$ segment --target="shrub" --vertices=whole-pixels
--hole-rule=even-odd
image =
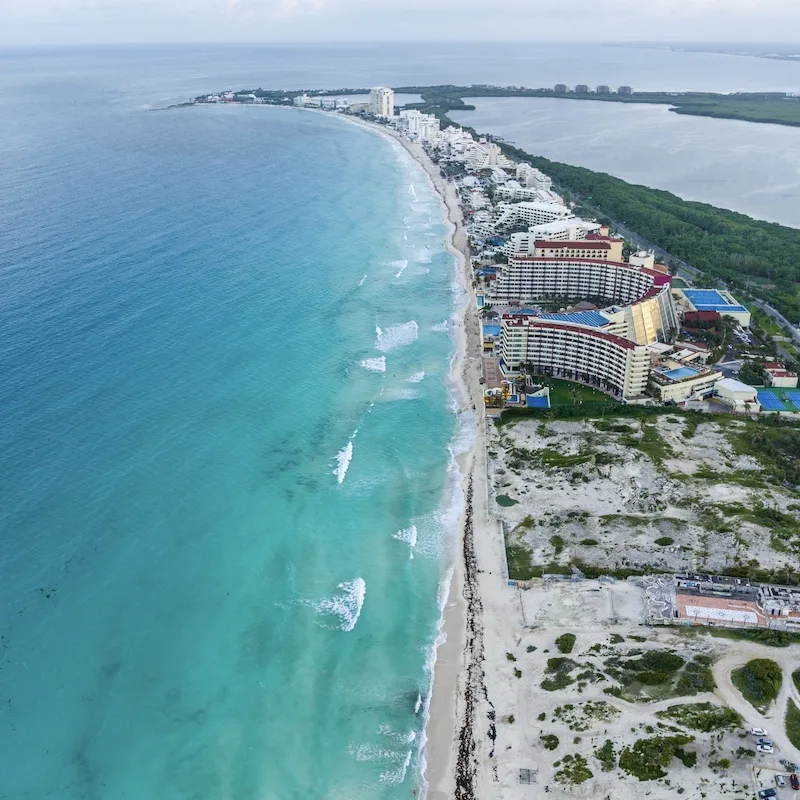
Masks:
[[[546,714],[545,712],[541,712],[537,717],[538,720],[540,721],[544,721],[546,718]]]
[[[600,543],[596,539],[590,538],[587,538],[580,540],[580,544],[584,546],[596,546]]]
[[[779,693],[782,683],[782,670],[777,663],[769,659],[753,659],[743,667],[732,672],[731,679],[747,701],[760,710],[766,710]]]
[[[586,759],[582,756],[578,754],[571,754],[564,757],[561,761],[563,768],[554,775],[554,779],[557,783],[561,783],[567,785],[578,785],[592,778],[593,774],[589,768]]]
[[[663,536],[665,537],[660,537],[655,540],[655,544],[662,547],[670,546],[675,542],[671,537]]]
[[[785,717],[785,724],[787,735],[790,741],[795,748],[800,748],[800,711],[790,697],[787,702],[787,709]]]
[[[510,724],[513,724],[515,721],[515,717],[513,714],[509,714],[511,715],[508,715],[507,720]]]
[[[537,650],[536,646],[532,645],[528,645],[526,648],[526,652],[529,653],[535,652]]]
[[[515,656],[511,653],[507,651],[506,656],[507,660],[513,662],[517,660]]]
[[[610,740],[606,740],[602,746],[594,751],[595,758],[596,758],[600,761],[602,771],[608,772],[613,770],[616,765],[616,754],[613,742]]]
[[[624,748],[620,756],[619,765],[623,770],[643,781],[655,780],[667,776],[665,770],[683,745],[691,743],[694,738],[684,735],[678,735],[669,737],[660,736],[637,740],[633,746]]]
[[[682,749],[676,749],[675,755],[687,768],[691,768],[695,766],[697,761],[697,753],[693,751],[686,751]]]
[[[554,555],[557,556],[563,551],[565,543],[563,538],[559,535],[553,535],[550,540],[550,542],[554,549]]]
[[[624,637],[613,632],[610,636],[610,643],[612,645],[621,643],[625,641]]]
[[[556,749],[559,745],[559,738],[554,734],[541,734],[540,738],[545,749],[552,751]]]
[[[520,669],[516,668],[514,668],[514,673],[516,677],[518,679],[522,677],[522,672]]]
[[[576,641],[576,636],[571,633],[565,633],[558,637],[555,642],[557,649],[562,653],[568,654],[572,652]]]

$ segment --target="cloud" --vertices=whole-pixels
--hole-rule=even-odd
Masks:
[[[249,41],[400,40],[657,41],[735,41],[781,41],[800,19],[800,0],[490,0],[350,0],[0,0],[0,40],[11,43],[45,41]]]

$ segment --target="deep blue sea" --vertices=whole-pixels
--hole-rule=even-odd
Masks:
[[[0,796],[7,798],[195,799],[401,798],[417,789],[433,652],[458,510],[452,454],[459,428],[447,376],[453,348],[447,324],[456,307],[454,258],[445,252],[442,207],[419,167],[394,143],[346,122],[292,109],[217,107],[145,112],[147,93],[109,86],[102,73],[60,74],[33,58],[2,84],[0,142],[0,420],[0,645]]]

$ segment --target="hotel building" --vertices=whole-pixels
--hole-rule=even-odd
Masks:
[[[370,90],[369,113],[381,117],[392,117],[394,114],[394,97],[392,89],[384,87],[375,87]]]
[[[539,318],[526,314],[504,314],[501,319],[501,335],[500,339],[501,367],[506,374],[517,374],[521,364],[529,364],[535,374],[580,381],[606,391],[623,400],[631,400],[645,395],[650,367],[649,348],[622,337],[585,325]]]

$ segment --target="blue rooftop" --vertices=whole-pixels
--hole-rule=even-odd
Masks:
[[[554,321],[579,324],[594,327],[602,327],[608,324],[609,320],[601,313],[593,311],[587,312],[563,313],[541,314],[538,318]]]
[[[690,289],[683,289],[685,295],[698,311],[716,311],[720,313],[728,312],[735,313],[747,313],[747,309],[744,306],[731,302],[716,290]]]

